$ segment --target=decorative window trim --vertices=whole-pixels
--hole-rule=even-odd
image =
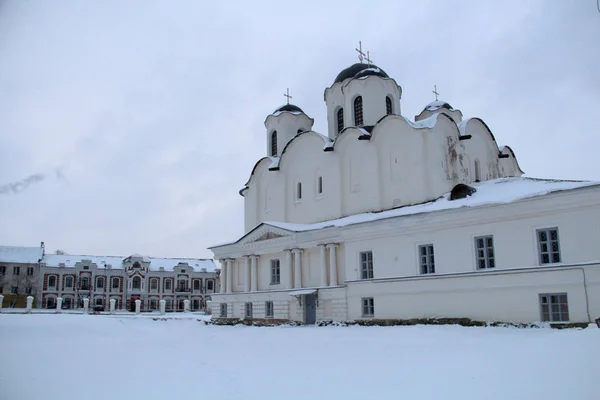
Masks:
[[[244,312],[245,318],[253,318],[253,303],[251,302],[246,302],[244,306]]]
[[[265,304],[265,318],[274,318],[274,305],[273,301],[266,301]]]
[[[279,285],[281,282],[281,277],[280,260],[278,259],[271,259],[270,262],[270,269],[271,275],[270,273],[271,278],[270,283],[272,285]]]

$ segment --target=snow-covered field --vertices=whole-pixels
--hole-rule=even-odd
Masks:
[[[34,315],[0,314],[0,400],[191,399],[479,399],[600,399],[600,329],[567,330],[498,328],[466,328],[454,326],[377,327],[277,327],[273,328],[205,326],[196,316],[184,316],[174,319],[156,321],[147,317],[38,314]]]

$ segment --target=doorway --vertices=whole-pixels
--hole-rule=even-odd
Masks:
[[[311,325],[316,323],[316,293],[311,293],[313,294],[308,294],[304,295],[305,324]]]

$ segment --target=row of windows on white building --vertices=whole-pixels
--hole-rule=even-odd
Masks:
[[[142,290],[145,285],[141,278],[136,276],[131,281],[131,289],[136,290]],[[83,290],[91,290],[90,281],[90,277],[81,277],[79,280],[79,285],[78,289]],[[190,291],[188,280],[178,280],[175,291]],[[63,290],[74,290],[74,276],[66,276]],[[48,277],[48,290],[57,290],[57,278],[54,274]],[[120,291],[121,277],[112,277],[110,288],[116,291]],[[149,281],[149,287],[151,291],[159,291],[159,278],[151,278]],[[164,290],[171,291],[174,283],[174,278],[164,278]],[[192,285],[192,291],[203,291],[201,279],[194,279]],[[96,280],[96,290],[105,289],[105,277],[98,277]],[[214,282],[211,280],[206,280],[206,290],[210,291],[214,290]]]
[[[539,261],[540,265],[560,263],[561,259],[558,228],[554,227],[536,230]],[[547,293],[539,295],[541,317],[541,321],[569,321],[567,297],[567,293]],[[496,268],[493,235],[474,237],[474,246],[476,258],[476,269],[481,270]],[[418,245],[420,274],[435,274],[435,257],[433,244]],[[365,251],[360,253],[360,279],[374,279],[373,251]],[[375,302],[373,297],[361,298],[363,317],[373,317],[375,313]],[[279,284],[281,280],[280,259],[272,259],[271,264],[271,284]],[[273,302],[268,300],[265,304],[265,318],[273,318]],[[245,303],[245,318],[252,318],[252,303]],[[220,317],[227,317],[227,303],[220,303]]]

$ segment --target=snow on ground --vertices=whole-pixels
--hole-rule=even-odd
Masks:
[[[371,327],[283,327],[265,328],[240,326],[232,327],[205,326],[199,316],[154,321],[151,317],[35,314],[0,314],[0,400],[184,399],[478,399],[597,399],[600,364],[600,329],[568,330],[497,328],[466,328],[455,326]]]

